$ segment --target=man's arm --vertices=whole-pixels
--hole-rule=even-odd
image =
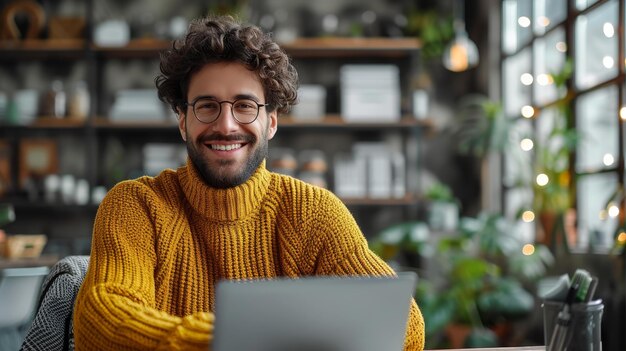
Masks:
[[[131,181],[122,183],[111,190],[100,206],[94,225],[92,248],[89,269],[77,298],[74,315],[75,342],[77,349],[117,350],[165,349],[206,350],[212,336],[213,314],[203,311],[183,318],[155,309],[155,286],[154,275],[157,262],[155,247],[155,221],[151,216],[149,203],[151,194],[143,184]]]

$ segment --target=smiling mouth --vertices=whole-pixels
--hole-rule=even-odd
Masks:
[[[223,145],[215,144],[212,144],[208,145],[211,150],[224,151],[230,151],[234,150],[239,149],[244,145],[242,144],[235,144]]]

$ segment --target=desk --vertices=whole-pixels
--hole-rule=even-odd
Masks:
[[[545,346],[521,346],[519,347],[507,347],[485,348],[480,348],[458,349],[445,349],[429,350],[425,351],[545,351]]]
[[[42,266],[50,267],[59,261],[59,257],[55,255],[45,255],[35,258],[20,258],[10,259],[0,258],[0,269],[11,268],[39,267]]]

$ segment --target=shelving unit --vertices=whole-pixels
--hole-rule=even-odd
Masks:
[[[86,178],[92,188],[101,184],[103,168],[102,160],[105,156],[106,149],[103,145],[107,140],[120,139],[137,147],[146,142],[181,143],[175,119],[160,122],[114,121],[101,111],[107,111],[103,73],[109,60],[139,61],[146,62],[157,59],[159,52],[170,47],[172,42],[162,40],[142,39],[132,41],[124,47],[108,48],[98,46],[83,40],[54,41],[42,40],[26,41],[16,44],[0,41],[0,65],[7,65],[24,60],[46,63],[53,59],[55,65],[60,60],[85,61],[87,66],[86,80],[90,89],[92,105],[89,117],[83,121],[45,117],[38,118],[31,125],[12,125],[0,124],[0,140],[7,140],[15,145],[20,138],[31,136],[45,136],[51,138],[64,138],[68,133],[84,142],[83,156],[84,173],[76,176]],[[395,62],[401,67],[402,111],[404,116],[400,121],[392,123],[346,123],[335,110],[319,121],[304,121],[285,116],[279,117],[279,134],[277,138],[293,139],[300,135],[312,133],[321,137],[340,138],[344,134],[355,138],[366,134],[368,139],[388,134],[400,135],[404,142],[403,151],[406,157],[408,191],[406,197],[391,199],[350,198],[342,199],[353,210],[358,221],[360,211],[367,212],[362,218],[369,219],[372,211],[387,210],[402,214],[400,219],[415,218],[419,202],[418,169],[418,144],[424,131],[432,127],[428,120],[418,120],[409,115],[410,107],[410,82],[416,73],[415,68],[420,46],[420,42],[412,38],[395,39],[383,38],[303,38],[282,45],[300,70],[307,65],[316,64],[316,60],[334,60],[344,62]],[[59,215],[80,216],[89,223],[95,213],[95,205],[65,205],[31,202],[17,191],[0,197],[0,202],[13,201],[21,213],[54,214],[56,221]],[[377,229],[368,229],[369,224],[360,223],[367,235],[374,235]],[[19,167],[16,160],[17,150],[13,152],[12,167]],[[59,157],[77,157],[77,155],[62,155]],[[88,237],[91,228],[82,234]]]

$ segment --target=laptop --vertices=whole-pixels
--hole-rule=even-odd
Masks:
[[[412,295],[417,281],[417,274],[410,272],[401,272],[397,278],[389,277],[310,277],[295,279],[280,278],[271,280],[235,281],[220,281],[217,285],[213,350],[220,351],[245,350],[270,351],[333,351],[402,350]]]

